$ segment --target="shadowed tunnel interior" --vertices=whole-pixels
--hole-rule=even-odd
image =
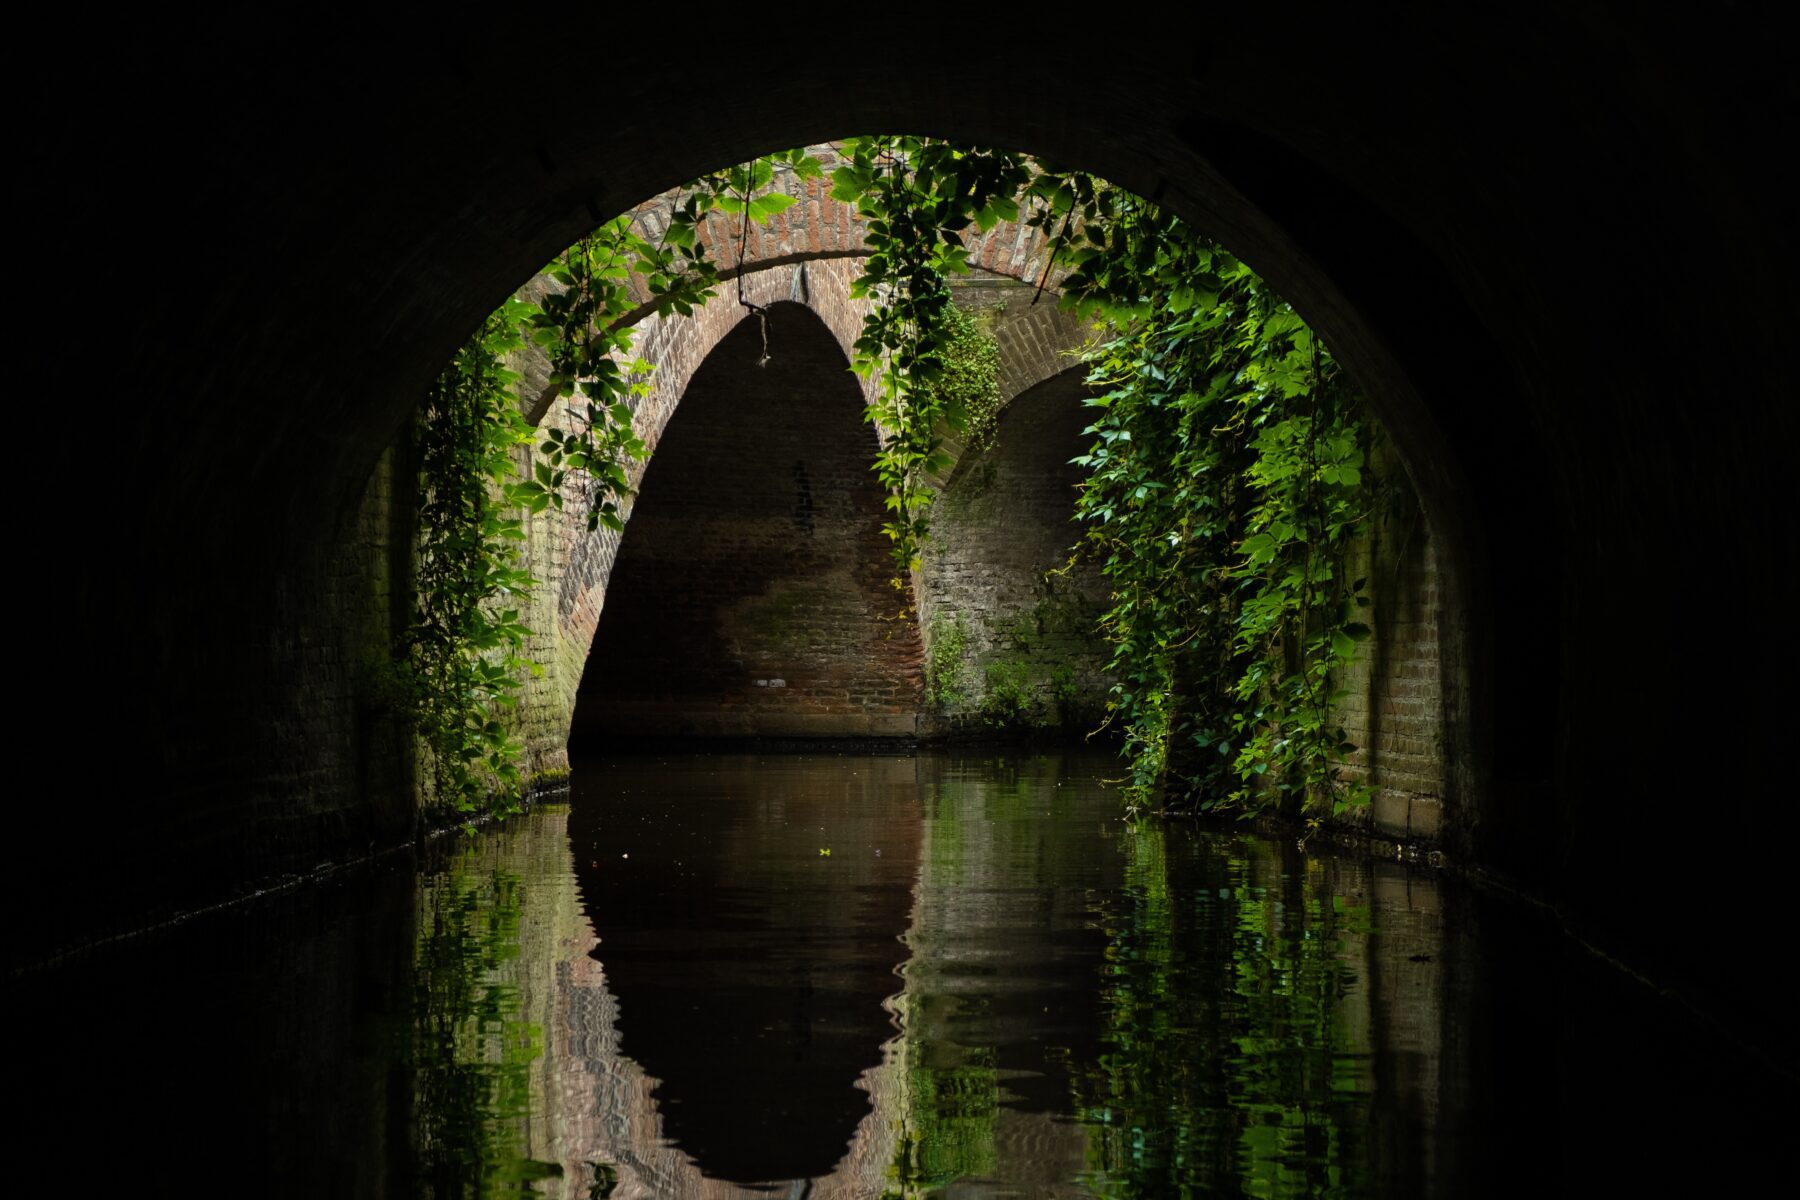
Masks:
[[[862,413],[862,390],[837,342],[817,318],[798,304],[776,304],[767,313],[767,363],[762,322],[750,315],[712,351],[693,379],[654,454],[625,533],[575,710],[571,744],[577,750],[644,736],[848,736],[912,734],[919,686],[919,639],[913,622],[894,619],[902,604],[892,586],[882,491],[870,468],[877,442]]]
[[[31,852],[11,883],[41,916],[14,943],[28,963],[413,836],[410,768],[369,674],[405,613],[404,592],[347,573],[341,547],[374,533],[405,545],[406,528],[352,529],[359,500],[429,381],[487,312],[596,221],[704,171],[772,150],[870,130],[913,129],[1025,150],[1102,175],[1163,204],[1230,246],[1295,304],[1369,393],[1411,474],[1442,550],[1450,850],[1553,906],[1568,926],[1786,1061],[1794,1034],[1758,969],[1787,904],[1780,871],[1753,872],[1727,912],[1660,906],[1639,885],[1642,863],[1672,863],[1670,886],[1705,886],[1695,846],[1783,828],[1791,713],[1781,648],[1738,655],[1789,623],[1791,355],[1796,253],[1781,145],[1796,109],[1785,49],[1742,8],[1680,18],[1580,4],[1532,17],[1218,10],[1199,41],[1144,33],[1125,58],[1106,58],[1060,23],[1008,32],[1004,54],[906,53],[836,24],[792,23],[805,52],[727,97],[709,54],[634,54],[612,108],[597,108],[592,71],[546,67],[557,47],[621,45],[613,18],[519,13],[478,32],[450,21],[169,29],[162,52],[122,33],[53,36],[23,90],[27,234],[14,277],[39,296],[79,293],[78,315],[48,320],[43,360],[66,365],[74,392],[107,396],[99,437],[119,471],[90,472],[72,449],[36,455],[28,485],[57,505],[48,661],[38,662],[47,772],[76,786],[22,805],[18,845],[51,846],[74,814],[88,838],[79,858]],[[871,47],[905,67],[869,67]],[[104,267],[123,240],[129,266]]]
[[[986,444],[962,452],[932,507],[933,536],[924,553],[919,588],[920,622],[942,639],[951,630],[978,648],[959,686],[967,692],[1004,683],[1009,669],[1038,689],[1040,697],[1018,723],[1060,730],[1072,739],[1088,735],[1105,725],[1110,651],[1095,632],[1110,595],[1095,555],[1071,556],[1085,529],[1075,518],[1075,505],[1084,470],[1070,461],[1088,450],[1092,439],[1083,432],[1096,416],[1083,402],[1090,393],[1082,367],[1070,367],[1025,389],[1006,403]],[[967,714],[967,703],[960,706],[978,729],[986,714]]]

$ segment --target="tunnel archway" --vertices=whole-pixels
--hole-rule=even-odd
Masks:
[[[273,71],[262,35],[217,29],[163,57],[88,45],[81,70],[50,57],[26,151],[42,220],[23,278],[54,279],[119,221],[119,180],[181,180],[181,187],[133,194],[138,277],[156,280],[158,303],[107,344],[142,404],[118,413],[112,432],[142,468],[124,523],[112,487],[75,498],[70,527],[116,531],[105,556],[74,567],[69,625],[87,632],[58,665],[50,703],[63,714],[91,711],[93,680],[129,712],[116,754],[146,774],[101,808],[91,880],[32,866],[22,884],[58,910],[27,938],[29,958],[411,833],[352,698],[364,642],[341,631],[352,597],[339,554],[347,514],[427,379],[501,298],[594,220],[709,167],[859,129],[921,128],[1075,163],[1164,203],[1227,243],[1297,305],[1377,399],[1444,549],[1447,702],[1468,742],[1451,748],[1465,822],[1450,844],[1580,914],[1606,944],[1770,1031],[1769,1003],[1716,977],[1719,960],[1754,962],[1769,921],[1643,913],[1626,863],[1678,851],[1695,796],[1729,796],[1742,827],[1773,828],[1780,774],[1763,750],[1787,740],[1778,671],[1736,687],[1730,753],[1696,751],[1689,703],[1717,688],[1719,636],[1708,596],[1731,594],[1741,629],[1783,628],[1788,532],[1762,519],[1784,494],[1791,380],[1776,332],[1792,311],[1793,236],[1764,147],[1790,124],[1795,103],[1774,46],[1738,20],[1705,25],[1581,8],[1507,26],[1452,12],[1413,19],[1218,12],[1205,45],[1146,37],[1128,74],[1102,72],[1064,29],[1025,32],[978,71],[943,53],[871,76],[865,41],[849,30],[814,28],[803,69],[780,73],[749,102],[720,105],[705,56],[639,56],[632,92],[656,98],[656,120],[596,114],[586,71],[535,78],[529,137],[486,63],[537,61],[546,45],[609,45],[617,29],[603,16],[519,16],[477,35],[394,27],[350,40],[322,27],[284,28],[282,47],[308,69]],[[1709,235],[1709,269],[1675,288],[1651,246],[1673,229]],[[1670,587],[1669,572],[1702,545],[1719,572],[1709,589]],[[91,731],[71,719],[52,756],[81,764]],[[91,362],[87,327],[54,333],[66,362]],[[54,835],[58,809],[27,817],[24,840]]]
[[[798,303],[770,306],[765,322],[749,315],[712,350],[695,374],[648,467],[624,536],[576,706],[570,744],[651,736],[778,737],[904,736],[915,732],[920,656],[916,625],[899,617],[904,601],[891,587],[883,492],[869,469],[877,438],[862,416],[863,392],[838,341],[818,317]]]
[[[964,451],[945,480],[933,510],[934,536],[926,547],[920,572],[920,621],[940,646],[948,638],[963,647],[954,679],[937,681],[939,689],[956,697],[947,715],[953,723],[978,727],[1001,716],[1017,726],[1083,737],[1103,727],[1110,682],[1097,621],[1108,605],[1109,589],[1093,558],[1072,553],[1083,531],[1075,520],[1076,495],[1084,473],[1070,461],[1090,447],[1083,432],[1093,417],[1082,401],[1091,394],[1083,367],[1046,353],[1033,365],[1006,361],[1011,381],[1026,384],[1000,411],[990,443]]]

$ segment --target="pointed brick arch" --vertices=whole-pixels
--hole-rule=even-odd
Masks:
[[[534,575],[541,581],[530,624],[536,632],[529,653],[546,668],[529,686],[520,708],[531,771],[556,770],[566,764],[566,752],[582,678],[596,639],[623,537],[629,537],[632,506],[626,506],[627,533],[588,532],[584,524],[585,496],[572,481],[562,512],[550,511],[532,522],[529,555]],[[648,393],[636,402],[634,427],[652,453],[630,471],[634,488],[643,482],[668,427],[697,374],[725,340],[757,319],[740,304],[735,279],[690,317],[637,313],[633,353],[654,365]],[[1003,404],[1072,366],[1071,352],[1085,337],[1080,323],[1057,309],[1053,290],[1035,305],[1039,283],[1028,275],[980,269],[961,281],[959,301],[985,306],[1010,296],[1007,313],[992,325],[1001,356],[1000,382]],[[804,309],[826,329],[847,361],[868,305],[849,296],[862,248],[839,254],[835,248],[789,255],[778,238],[769,245],[780,261],[752,258],[753,268],[742,272],[743,298],[758,306],[789,305]],[[889,735],[912,732],[918,697],[909,693],[904,703],[877,702],[872,708],[892,711],[856,730],[844,721],[823,722],[839,733]],[[535,419],[570,428],[580,402],[572,398],[548,404],[539,383]],[[847,206],[831,201],[833,219],[853,229],[857,219]],[[879,546],[866,549],[886,576],[887,559]],[[525,380],[542,379],[542,364],[525,363]],[[1009,226],[996,245],[1018,241],[1021,227]],[[904,638],[916,659],[918,634],[916,626]],[[867,381],[858,381],[861,404],[872,396]],[[990,257],[1011,271],[1015,265],[996,251]],[[782,353],[779,337],[769,347],[777,361]],[[1029,268],[1034,260],[1023,254],[1017,260]],[[916,693],[916,679],[902,686]]]
[[[884,491],[869,468],[877,437],[864,418],[863,385],[831,330],[801,302],[784,302],[738,322],[691,374],[674,420],[667,422],[615,555],[580,689],[574,736],[614,744],[646,736],[759,737],[889,737],[915,734],[920,691],[918,627],[898,615],[905,603],[892,589]],[[765,329],[770,357],[761,363]]]

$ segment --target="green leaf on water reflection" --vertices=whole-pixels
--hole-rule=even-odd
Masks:
[[[411,1028],[406,1044],[415,1082],[415,1130],[421,1175],[436,1197],[521,1192],[521,1185],[562,1175],[561,1166],[531,1158],[527,1152],[532,1112],[530,1069],[543,1052],[542,1029],[522,1017],[517,973],[524,888],[519,876],[498,870],[461,872],[453,865],[422,896]]]
[[[1276,864],[1214,851],[1196,863],[1168,853],[1165,829],[1146,826],[1128,838],[1127,886],[1102,920],[1109,942],[1102,982],[1108,1051],[1073,1080],[1075,1106],[1090,1128],[1085,1184],[1101,1197],[1150,1197],[1176,1195],[1337,1196],[1366,1193],[1369,1180],[1361,1136],[1367,1087],[1363,1061],[1342,1005],[1353,979],[1342,950],[1351,926],[1368,924],[1367,910],[1329,892],[1314,871],[1275,874]]]

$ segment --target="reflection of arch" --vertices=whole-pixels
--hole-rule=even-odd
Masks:
[[[752,755],[724,755],[673,766],[648,757],[609,764],[603,775],[619,797],[589,797],[569,811],[568,832],[582,904],[594,935],[585,956],[604,965],[606,986],[617,999],[616,1047],[655,1082],[654,1108],[646,1095],[630,1107],[659,1115],[660,1131],[709,1175],[747,1181],[827,1176],[850,1144],[864,1175],[879,1179],[893,1144],[892,1114],[869,1112],[895,1025],[887,1002],[898,992],[920,863],[921,820],[915,760],[894,754],[862,758],[853,778],[805,761],[771,787],[771,763]],[[670,802],[704,808],[706,820],[669,820]],[[819,855],[822,836],[837,853]]]

